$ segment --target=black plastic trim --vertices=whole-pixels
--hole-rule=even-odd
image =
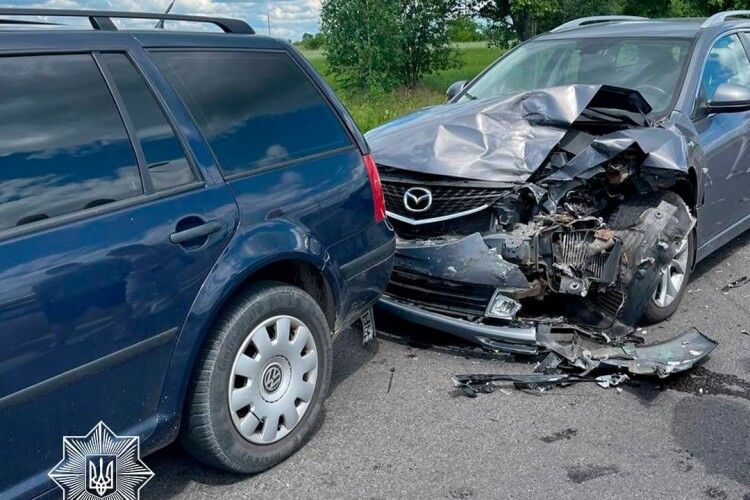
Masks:
[[[21,390],[0,398],[0,411],[27,403],[70,385],[91,376],[136,357],[142,354],[167,344],[175,339],[179,329],[176,327],[126,348],[62,373]]]

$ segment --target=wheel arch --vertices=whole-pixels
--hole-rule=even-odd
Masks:
[[[232,289],[228,296],[224,298],[213,319],[211,324],[226,306],[252,284],[262,280],[278,282],[300,288],[311,296],[316,301],[323,311],[329,326],[333,330],[336,318],[336,302],[331,284],[324,274],[323,271],[308,261],[296,256],[271,261],[254,270]]]
[[[175,440],[178,434],[187,393],[197,358],[214,323],[228,303],[249,286],[260,280],[271,280],[299,287],[311,295],[321,307],[329,325],[333,329],[341,299],[336,291],[341,288],[342,278],[340,269],[328,259],[322,247],[312,235],[286,228],[287,239],[274,230],[274,242],[278,244],[283,241],[293,243],[285,248],[271,248],[266,244],[254,248],[252,241],[264,241],[261,234],[236,238],[227,248],[206,278],[189,312],[176,341],[163,387],[161,400],[158,411],[158,424],[144,447],[148,450],[157,449]]]
[[[690,167],[687,174],[678,178],[673,186],[669,190],[679,195],[688,206],[694,216],[697,214],[697,208],[699,203],[698,182],[697,173],[694,167]]]
[[[682,198],[687,205],[693,217],[698,217],[698,207],[700,203],[699,197],[700,197],[697,171],[694,167],[690,167],[686,176],[680,177],[670,190]],[[698,224],[696,223],[693,229],[693,238],[694,244],[692,250],[692,254],[691,259],[693,269],[697,263],[698,233]]]

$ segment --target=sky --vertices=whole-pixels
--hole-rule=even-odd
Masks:
[[[237,17],[245,20],[260,33],[268,34],[267,14],[270,14],[271,36],[294,40],[300,39],[303,33],[314,33],[319,31],[320,0],[260,0],[256,1],[234,0],[177,0],[172,13],[196,14]],[[0,0],[0,6],[5,7],[76,8],[156,12],[163,12],[169,4],[170,0]]]

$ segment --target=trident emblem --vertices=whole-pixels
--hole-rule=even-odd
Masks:
[[[116,455],[88,455],[87,460],[86,486],[87,491],[101,498],[108,495],[116,490],[115,477],[116,479],[115,469]]]

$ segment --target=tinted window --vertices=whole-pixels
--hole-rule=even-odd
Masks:
[[[117,108],[101,74],[91,55],[59,55],[55,56],[0,57],[0,186],[0,230],[109,203],[137,195],[143,192],[136,159]]]
[[[750,86],[750,63],[743,47],[739,39],[735,34],[719,39],[709,53],[703,73],[701,90],[705,99],[712,97],[716,89],[719,85],[727,83],[746,86]]]
[[[226,175],[232,175],[350,145],[349,139],[337,118],[316,89],[288,55],[279,53],[219,52],[159,52],[152,55],[182,97],[211,145]]]
[[[123,54],[103,54],[102,57],[117,86],[135,128],[135,132],[144,153],[146,163],[155,189],[162,190],[191,183],[195,178],[180,143],[151,91],[128,57]]]

